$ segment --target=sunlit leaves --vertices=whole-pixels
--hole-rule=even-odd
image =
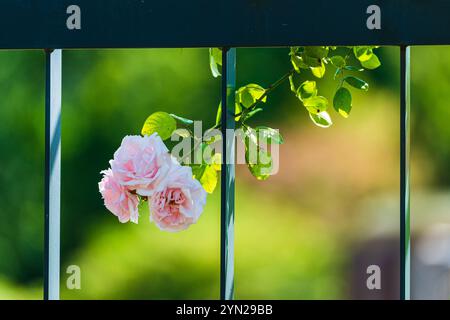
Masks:
[[[240,88],[236,91],[236,101],[246,108],[247,108],[253,105],[257,100],[261,99],[261,102],[266,102],[267,98],[268,97],[261,97],[265,94],[265,89],[262,87],[256,84],[247,84],[247,85]]]
[[[201,178],[206,167],[206,164],[193,164],[191,165],[193,177],[198,180],[200,181],[200,177]]]
[[[293,69],[283,80],[289,80],[289,88],[299,99],[310,114],[312,120],[317,126],[327,127],[333,124],[327,111],[329,102],[326,97],[318,95],[318,89],[315,81],[307,80],[299,85],[296,84],[296,73],[300,73],[302,69],[309,70],[314,77],[321,79],[326,76],[327,67],[333,67],[333,78],[339,82],[338,88],[333,97],[333,105],[335,110],[344,117],[348,117],[352,107],[352,95],[349,86],[367,92],[369,88],[369,84],[352,73],[378,68],[382,64],[374,51],[378,46],[349,46],[345,47],[327,46],[290,46],[289,55]],[[253,115],[264,110],[255,107],[258,102],[266,102],[266,95],[272,88],[267,89],[255,84],[249,84],[236,90],[236,121],[243,123]],[[212,60],[219,61],[220,51],[211,49]],[[221,111],[219,106],[216,122],[216,126],[220,124],[220,117]],[[348,89],[342,85],[347,84]]]
[[[249,170],[254,177],[259,180],[265,180],[269,178],[270,177],[270,173],[272,170],[272,158],[270,154],[265,151],[259,148],[258,153],[258,161],[255,165],[251,163],[247,164]]]
[[[255,128],[256,133],[259,139],[263,139],[265,141],[270,144],[274,143],[278,144],[282,144],[284,141],[279,131],[269,127],[265,126],[259,126]]]
[[[245,158],[248,168],[250,172],[256,179],[261,180],[266,180],[271,175],[273,167],[273,161],[271,156],[268,151],[261,147],[258,139],[258,135],[257,131],[251,128],[247,127],[247,128],[244,140],[245,146]]]
[[[309,68],[303,61],[302,57],[300,56],[303,51],[303,48],[301,48],[301,52],[299,47],[292,47],[291,46],[289,55],[290,57],[291,63],[297,73],[300,73],[300,70],[303,69],[307,69]]]
[[[245,129],[245,159],[251,174],[260,180],[265,180],[271,175],[274,163],[267,146],[278,147],[273,144],[283,144],[283,138],[278,131],[266,126],[259,126],[254,129],[249,128],[245,121],[263,110],[258,103],[267,101],[267,95],[280,84],[288,80],[290,89],[303,104],[314,124],[325,129],[333,124],[328,109],[328,98],[319,95],[316,81],[306,80],[312,76],[321,79],[326,76],[327,67],[334,71],[334,79],[339,81],[338,88],[333,97],[333,108],[342,116],[347,118],[352,110],[352,95],[350,91],[350,87],[365,91],[370,88],[367,82],[353,75],[366,69],[370,70],[378,68],[382,63],[374,52],[375,46],[339,47],[311,46],[290,47],[289,56],[293,69],[271,85],[266,89],[257,84],[251,83],[239,88],[235,93],[235,119],[241,127]],[[157,132],[163,139],[167,139],[173,133],[183,138],[191,138],[191,131],[185,129],[177,130],[177,124],[184,128],[193,124],[192,120],[163,112],[156,112],[147,119],[142,130],[142,135],[149,135]],[[221,155],[213,153],[209,157],[220,161],[210,162],[203,159],[200,164],[192,164],[193,175],[202,185],[207,192],[212,193],[218,184],[218,173],[221,167],[220,160]],[[213,77],[221,76],[222,56],[222,51],[218,48],[211,48],[209,52],[210,66]],[[222,107],[220,103],[217,110],[215,128],[220,128],[222,111]],[[303,70],[311,70],[311,74],[296,75]],[[201,143],[200,149],[208,147],[208,143]],[[298,87],[296,83],[297,78],[303,81]],[[263,144],[259,143],[261,138]]]
[[[373,53],[373,47],[371,46],[355,46],[353,49],[354,54],[357,59],[362,62],[367,61],[372,57]]]
[[[141,131],[141,135],[150,135],[156,132],[160,136],[162,140],[167,140],[176,129],[176,122],[174,118],[169,114],[165,112],[155,112],[147,118]]]
[[[290,90],[294,93],[298,92],[297,91],[294,81],[292,73],[289,77]]]
[[[242,107],[240,103],[236,101],[235,104],[235,121],[239,121],[241,117],[242,111]]]
[[[221,171],[222,157],[223,156],[219,153],[215,153],[212,157],[211,160],[211,166],[217,171]]]
[[[352,49],[356,58],[360,61],[361,65],[365,68],[371,70],[378,68],[381,64],[381,63],[375,53],[373,53],[374,46],[357,46]]]
[[[322,78],[325,72],[324,60],[327,56],[329,51],[329,47],[317,46],[309,46],[307,47],[291,47],[289,55],[290,55],[292,65],[297,73],[299,73],[301,69],[310,69],[317,78]]]
[[[328,106],[328,101],[325,97],[321,96],[315,96],[310,98],[303,101],[303,103],[308,112],[315,114],[318,114],[326,110]]]
[[[291,63],[293,66],[296,72],[299,73],[301,69],[306,69],[309,67],[304,63],[302,58],[296,55],[291,55]]]
[[[352,76],[348,76],[344,78],[345,83],[346,82],[353,87],[364,91],[368,91],[369,87],[369,84],[363,80],[359,78]]]
[[[191,137],[191,133],[186,129],[182,128],[180,128],[173,131],[172,136],[178,136],[182,138],[187,138]]]
[[[311,68],[320,67],[322,63],[322,59],[308,56],[304,54],[302,57],[302,61],[305,63],[308,68]]]
[[[235,121],[239,121],[241,117],[242,109],[241,104],[237,102],[235,102]],[[222,106],[220,101],[218,108],[217,107],[216,117],[215,126],[219,126],[221,122],[222,110]]]
[[[316,67],[311,67],[311,71],[314,76],[318,78],[323,78],[325,74],[326,69],[325,65],[323,61],[322,60],[320,66]]]
[[[381,64],[381,63],[378,57],[374,54],[373,53],[371,57],[369,60],[365,61],[361,61],[361,65],[365,68],[371,70],[378,68]]]
[[[198,180],[207,193],[211,193],[214,191],[217,185],[218,179],[218,174],[213,165],[203,164],[194,164],[196,165],[191,165],[193,176],[194,178]]]
[[[341,68],[345,67],[346,63],[345,59],[341,56],[338,55],[330,57],[330,60],[333,66],[335,66],[337,68]]]
[[[327,48],[329,47],[319,46],[306,46],[304,50],[304,54],[310,57],[321,59],[327,57],[329,49]]]
[[[308,80],[303,82],[300,86],[297,91],[297,95],[300,100],[303,101],[309,98],[316,96],[318,91],[317,90],[316,83],[317,82]]]
[[[222,53],[221,49],[217,48],[210,48],[209,51],[209,55],[210,67],[213,77],[217,77],[221,75],[220,70],[221,65],[222,67]]]
[[[266,90],[262,86],[255,84],[251,83],[240,88],[236,91],[235,100],[235,112],[236,116],[234,120],[239,121],[239,120],[244,121],[248,119],[263,109],[259,108],[255,108],[258,103],[267,101]]]
[[[344,117],[347,118],[351,110],[352,106],[352,97],[350,92],[347,88],[341,87],[336,92],[334,96],[333,103],[334,109],[340,114]]]
[[[217,153],[213,153],[213,149],[211,147],[208,143],[200,143],[202,144],[198,147],[198,151],[201,152],[201,162],[191,165],[193,177],[198,180],[207,193],[213,193],[213,192],[217,186],[219,176],[218,171],[220,171],[221,155]]]
[[[204,165],[204,168],[200,177],[198,178],[196,177],[199,181],[207,193],[213,193],[217,185],[218,179],[218,174],[213,165]]]
[[[319,114],[323,112],[327,109],[328,105],[328,100],[322,96],[317,96],[318,92],[315,81],[311,81],[307,80],[301,84],[297,91],[297,97],[302,101],[304,106],[310,114],[314,114],[315,115]],[[316,124],[318,123],[313,120]]]
[[[332,125],[332,121],[330,116],[329,115],[326,111],[320,112],[322,113],[316,114],[310,113],[310,117],[311,119],[317,126],[325,128],[329,127]]]

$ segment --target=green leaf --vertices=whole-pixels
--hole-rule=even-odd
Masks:
[[[352,98],[351,94],[349,90],[343,87],[341,87],[341,88],[337,90],[334,96],[333,103],[334,109],[345,118],[347,118],[351,110],[352,106]]]
[[[249,170],[254,177],[259,180],[264,181],[262,180],[267,180],[270,176],[270,171],[271,173],[273,167],[272,158],[267,152],[260,150],[258,153],[258,159],[269,159],[267,160],[263,160],[268,163],[247,164]]]
[[[200,178],[199,181],[207,193],[213,193],[217,185],[218,179],[218,175],[216,170],[215,170],[213,165],[206,165]]]
[[[312,74],[316,77],[319,78],[323,78],[324,75],[326,70],[325,64],[324,64],[322,60],[320,67],[311,67]]]
[[[306,69],[310,67],[304,63],[302,58],[296,55],[291,55],[291,64],[292,64],[294,68],[297,73],[300,73],[300,69]]]
[[[206,168],[207,164],[191,164],[192,172],[194,178],[200,181],[200,179],[202,176]]]
[[[331,63],[337,68],[343,68],[346,64],[345,60],[342,56],[336,55],[337,56],[332,56],[330,59]]]
[[[210,48],[209,51],[210,68],[213,76],[216,77],[221,76],[220,70],[219,66],[222,66],[222,53],[221,49],[217,48]]]
[[[328,106],[328,101],[325,97],[321,96],[315,96],[310,98],[303,101],[303,103],[306,108],[309,112],[314,114],[318,114],[326,110]]]
[[[308,56],[304,54],[302,56],[302,60],[306,65],[306,66],[311,68],[316,67],[320,67],[322,64],[322,59]]]
[[[330,127],[332,124],[331,118],[327,112],[325,111],[322,112],[318,114],[316,114],[310,113],[310,117],[311,119],[317,126],[325,128]]]
[[[301,84],[297,91],[297,95],[300,100],[302,101],[308,99],[317,95],[317,91],[316,82],[307,80]]]
[[[256,84],[249,84],[245,86],[238,89],[236,93],[236,100],[246,108],[250,107],[252,105],[263,96],[265,92],[264,88]],[[266,96],[260,101],[265,102],[266,102],[267,98]]]
[[[216,169],[215,171],[216,164],[212,163],[213,164],[195,164],[191,165],[193,177],[198,180],[207,193],[213,193],[217,185],[218,179],[218,175]]]
[[[221,102],[220,102],[217,110],[216,117],[215,125],[217,126],[218,125],[221,123],[222,109]],[[235,104],[235,114],[238,114],[242,112],[242,110],[241,106],[237,101]],[[237,121],[239,120],[241,116],[236,116],[235,119]]]
[[[242,112],[242,108],[240,103],[236,102],[235,105],[235,115],[243,113]],[[241,115],[235,117],[235,121],[239,121],[239,120],[241,117]]]
[[[304,52],[307,56],[315,58],[320,59],[327,57],[328,53],[328,47],[320,46],[306,46]]]
[[[245,157],[248,168],[250,172],[256,179],[261,180],[266,180],[270,175],[272,171],[273,167],[273,162],[271,157],[269,153],[265,150],[261,149],[258,143],[257,135],[255,130],[247,126],[245,141]],[[256,155],[251,155],[250,152],[256,152]]]
[[[353,87],[361,90],[368,91],[370,85],[363,80],[353,76],[348,76],[343,79],[347,82],[347,83]]]
[[[188,125],[190,125],[194,123],[194,121],[189,119],[178,116],[174,114],[170,114],[170,116],[182,123]]]
[[[281,135],[278,130],[265,126],[259,126],[255,128],[257,135],[259,139],[263,139],[268,142],[267,143],[271,144],[273,143],[278,144],[282,144],[284,141]]]
[[[365,68],[371,70],[378,68],[381,64],[380,60],[378,58],[375,54],[372,54],[371,58],[369,60],[365,61],[361,61],[361,65]]]
[[[354,54],[357,59],[362,62],[367,61],[372,57],[373,53],[372,48],[374,47],[368,46],[355,46],[353,49]]]
[[[176,122],[174,118],[169,114],[165,112],[155,112],[147,118],[141,131],[142,135],[151,135],[156,132],[160,136],[162,140],[168,139],[176,128]]]

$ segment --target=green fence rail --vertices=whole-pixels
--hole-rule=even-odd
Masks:
[[[223,47],[222,93],[223,109],[222,115],[223,151],[224,160],[234,158],[234,140],[226,136],[226,129],[234,129],[234,98],[236,75],[236,47],[254,47],[308,45],[392,45],[400,47],[401,76],[400,173],[400,295],[401,299],[410,299],[410,234],[409,179],[410,49],[411,45],[431,44],[436,45],[450,44],[450,1],[444,0],[379,0],[375,6],[370,0],[312,1],[288,0],[246,1],[239,0],[219,1],[199,0],[195,1],[105,0],[2,0],[0,4],[0,49],[42,49],[46,52],[45,191],[45,238],[44,299],[59,299],[60,243],[61,113],[62,49],[81,48],[149,48],[174,47]],[[234,196],[235,168],[233,162],[227,161],[222,164],[221,180],[221,286],[220,299],[234,299]],[[371,27],[368,20],[376,14],[380,23]]]

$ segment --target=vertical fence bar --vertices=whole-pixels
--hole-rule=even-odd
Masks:
[[[59,300],[60,263],[60,186],[61,168],[60,164],[61,158],[61,92],[62,70],[62,54],[61,50],[46,50],[46,76],[45,109],[45,227],[44,236],[45,240],[44,265],[44,300]]]
[[[235,142],[234,135],[235,121],[234,117],[235,109],[235,91],[236,69],[236,48],[222,48],[222,103],[221,126],[223,141],[223,148],[221,178],[221,245],[220,296],[222,300],[232,300],[234,296],[234,224],[235,178],[235,166],[234,162],[235,154]]]
[[[401,137],[400,146],[400,202],[400,282],[400,296],[401,300],[410,300],[410,182],[409,178],[410,164],[410,46],[400,46],[400,70],[401,74],[400,111],[401,114],[400,119],[400,139]]]

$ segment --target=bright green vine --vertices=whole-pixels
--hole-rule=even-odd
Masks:
[[[250,127],[246,121],[265,110],[263,105],[267,103],[270,93],[285,83],[303,106],[308,113],[310,118],[315,125],[326,128],[332,126],[332,118],[330,114],[330,103],[340,116],[347,118],[352,111],[352,90],[368,91],[370,85],[360,77],[364,71],[378,68],[381,64],[379,59],[374,50],[379,47],[371,46],[337,47],[328,46],[306,46],[302,47],[290,47],[288,54],[292,68],[266,88],[253,82],[236,89],[235,112],[236,127],[242,129],[246,136],[242,137],[246,150],[246,162],[251,174],[259,180],[265,180],[271,175],[266,172],[272,165],[271,153],[258,145],[258,137],[261,133],[273,143],[279,144],[283,143],[283,138],[277,130],[266,126]],[[184,138],[191,137],[194,141],[192,148],[179,160],[192,168],[193,175],[202,185],[207,192],[212,193],[217,185],[220,159],[220,154],[216,154],[212,151],[209,161],[204,160],[200,163],[192,163],[183,161],[197,152],[203,153],[218,137],[205,141],[193,135],[191,128],[193,121],[179,116],[162,112],[158,112],[151,115],[146,121],[141,133],[146,136],[156,132],[165,140],[175,133]],[[317,81],[323,78],[330,69],[333,73],[333,79],[338,83],[332,99],[319,94],[319,87]],[[221,77],[222,51],[218,48],[210,48],[209,53],[210,69],[214,77]],[[221,128],[221,103],[219,103],[215,125],[206,131]],[[250,161],[247,150],[256,147],[257,151],[257,161]],[[310,78],[300,83],[299,74],[306,74]]]

